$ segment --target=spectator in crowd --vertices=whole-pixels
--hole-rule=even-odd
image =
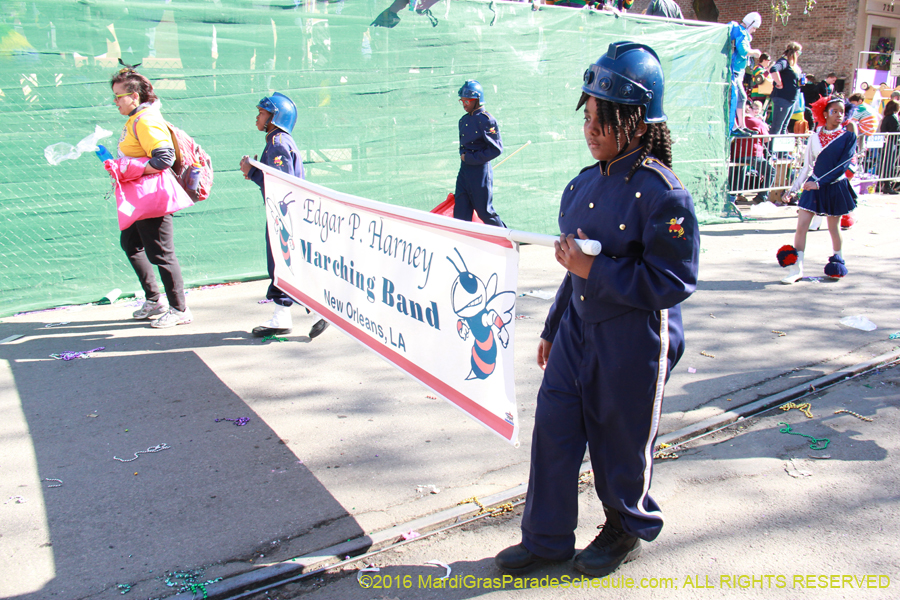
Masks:
[[[882,120],[879,131],[890,135],[885,136],[885,143],[883,149],[883,161],[880,175],[889,179],[879,182],[879,189],[881,193],[890,194],[897,194],[898,186],[895,180],[898,170],[898,160],[900,160],[900,120],[897,113],[900,109],[900,103],[892,99],[886,103]]]
[[[749,56],[759,57],[762,52],[751,48],[752,34],[757,30],[761,23],[761,15],[756,12],[751,12],[745,16],[741,23],[730,22],[730,38],[732,46],[732,60],[731,64],[732,72],[731,93],[729,109],[729,121],[728,126],[733,135],[736,131],[745,135],[751,134],[744,126],[744,111],[747,100],[746,93],[743,86],[743,80]]]
[[[754,196],[754,201],[761,202],[768,200],[768,191],[774,180],[774,168],[766,156],[766,145],[767,139],[762,137],[736,138],[732,141],[732,162],[743,165],[735,170],[735,179],[741,178],[737,181],[732,181],[731,189],[764,188],[766,191],[759,192]],[[765,136],[769,134],[769,129],[767,125],[759,116],[763,105],[758,101],[751,101],[748,106],[748,113],[745,118],[747,128],[753,132],[755,136]]]
[[[771,93],[771,89],[772,79],[768,72],[771,62],[770,56],[766,53],[761,53],[758,60],[751,72],[751,83],[752,87],[750,97],[751,101],[756,100],[760,101],[761,103],[765,101]]]
[[[787,124],[800,91],[802,72],[798,64],[798,60],[802,53],[802,46],[796,42],[790,42],[787,47],[782,57],[773,64],[769,71],[772,76],[775,88],[772,94],[773,112],[771,134],[784,134],[787,129]]]
[[[416,13],[428,17],[433,27],[438,25],[438,21],[432,14],[430,8],[441,0],[395,0],[392,4],[376,17],[376,19],[370,24],[377,27],[394,28],[400,21],[400,12],[404,9],[408,7]]]
[[[894,90],[890,95],[890,100],[896,101],[900,104],[900,91],[896,90]]]
[[[678,19],[684,19],[683,14],[678,4],[673,0],[652,0],[646,12],[647,15]]]
[[[827,75],[823,81],[818,82],[815,86],[816,97],[813,101],[817,100],[822,97],[826,97],[835,93],[835,85],[837,78],[836,73],[832,72]]]
[[[873,135],[878,128],[878,117],[875,111],[865,103],[865,95],[857,92],[849,96],[845,104],[846,120],[856,123],[858,134],[868,136]]]

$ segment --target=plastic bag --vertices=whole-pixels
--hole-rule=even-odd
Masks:
[[[44,153],[45,157],[50,164],[55,166],[66,160],[77,159],[82,153],[89,152],[94,152],[98,150],[98,141],[111,136],[113,132],[107,131],[97,124],[94,133],[84,138],[75,146],[65,142],[60,142],[49,146],[44,149]]]
[[[872,331],[878,328],[873,322],[863,315],[855,315],[841,318],[839,322],[843,325],[865,331]]]

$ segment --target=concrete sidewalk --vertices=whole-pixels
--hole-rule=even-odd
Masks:
[[[259,305],[267,283],[260,281],[191,292],[187,299],[197,321],[171,330],[154,330],[129,318],[135,307],[122,303],[15,316],[0,321],[0,338],[24,336],[0,345],[0,404],[6,417],[0,424],[0,596],[19,598],[116,598],[127,585],[135,597],[159,597],[176,591],[190,570],[198,581],[244,573],[262,564],[284,561],[455,506],[461,500],[505,492],[527,479],[531,418],[541,373],[533,362],[537,339],[550,302],[527,296],[518,298],[516,328],[516,383],[522,429],[519,448],[511,447],[332,328],[312,343],[303,335],[313,320],[296,317],[295,332],[287,343],[261,342],[248,332],[270,314],[271,305]],[[668,383],[661,433],[672,432],[890,351],[898,344],[887,335],[900,329],[897,301],[900,211],[895,197],[872,196],[857,210],[858,224],[844,236],[849,276],[841,282],[808,281],[782,287],[774,254],[779,246],[792,241],[796,210],[784,208],[766,220],[702,227],[701,286],[684,307],[688,349]],[[523,247],[518,291],[555,290],[563,274],[547,248]],[[809,270],[815,276],[831,254],[827,231],[811,233],[807,251]],[[839,319],[861,313],[880,326],[870,333],[841,326]],[[61,361],[48,358],[49,354],[105,347],[87,360]],[[245,427],[219,420],[249,417]]]
[[[722,599],[838,599],[869,600],[898,598],[900,551],[898,540],[900,465],[892,458],[900,449],[896,432],[900,426],[900,367],[895,364],[802,398],[805,411],[772,409],[726,429],[673,449],[677,457],[655,462],[654,495],[663,507],[666,525],[658,539],[643,545],[643,555],[604,579],[582,578],[569,561],[540,569],[521,578],[506,577],[494,566],[493,555],[520,540],[521,509],[424,537],[303,580],[247,596],[247,600],[337,600],[354,599],[437,600],[545,598],[574,599],[607,597],[626,600],[664,597],[671,600]],[[603,512],[588,475],[581,486],[578,548],[592,541]]]

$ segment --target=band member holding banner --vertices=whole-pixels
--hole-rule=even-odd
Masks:
[[[484,96],[482,86],[476,80],[467,80],[458,92],[461,102],[466,113],[459,121],[460,143],[459,148],[461,164],[456,183],[455,193],[454,218],[472,222],[473,210],[485,224],[501,227],[506,227],[492,206],[492,169],[489,163],[502,153],[503,147],[497,121],[483,109]]]
[[[548,315],[537,351],[537,364],[545,370],[535,413],[529,483],[522,524],[522,542],[500,552],[494,561],[503,572],[521,575],[549,562],[569,560],[575,553],[579,471],[588,445],[596,490],[607,518],[599,535],[573,559],[576,570],[600,578],[641,554],[641,540],[651,541],[659,535],[663,522],[659,506],[649,495],[653,451],[661,409],[664,382],[685,349],[680,304],[693,293],[697,282],[699,239],[692,198],[671,169],[671,140],[663,108],[664,76],[658,57],[649,46],[630,42],[616,42],[585,72],[579,108],[584,107],[584,136],[596,164],[584,169],[563,191],[558,222],[562,234],[555,246],[557,261],[568,270]],[[586,256],[574,242],[575,236],[602,242],[600,255]]]
[[[291,134],[297,119],[297,109],[289,97],[275,91],[271,96],[263,98],[257,106],[258,112],[256,123],[257,129],[266,133],[266,145],[260,162],[301,179],[305,176],[300,154]],[[294,301],[284,292],[274,285],[274,263],[268,227],[266,227],[266,238],[267,265],[270,282],[266,297],[274,302],[275,306],[274,314],[270,320],[252,330],[254,336],[260,337],[289,334],[293,330],[290,309]],[[246,179],[250,179],[259,186],[265,199],[264,177],[262,171],[250,165],[249,156],[245,155],[240,162],[240,167]],[[328,322],[320,318],[312,327],[309,333],[311,339],[321,334],[328,326]]]

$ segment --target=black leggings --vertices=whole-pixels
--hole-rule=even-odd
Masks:
[[[121,232],[120,243],[141,283],[147,301],[158,302],[160,295],[159,289],[152,266],[156,265],[160,274],[170,307],[180,311],[186,310],[186,304],[182,274],[174,249],[174,228],[171,214],[162,217],[139,220]]]

